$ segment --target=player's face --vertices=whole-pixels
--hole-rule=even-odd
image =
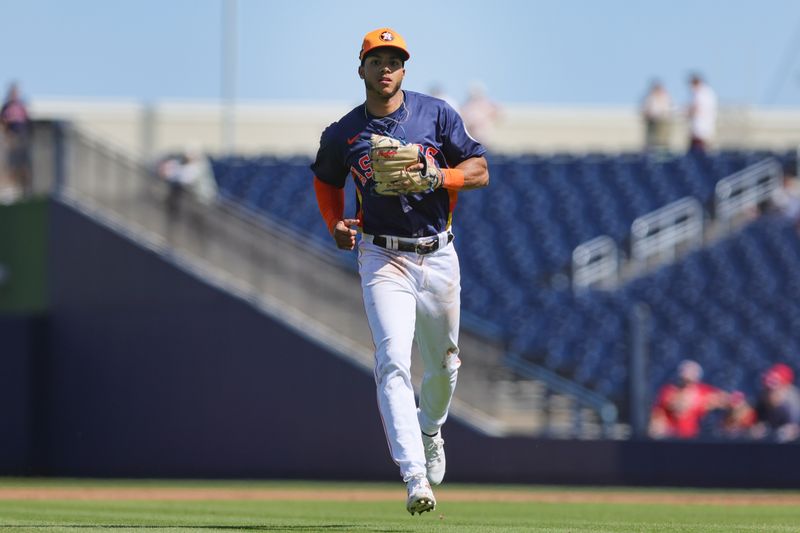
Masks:
[[[359,75],[364,80],[367,91],[383,98],[388,99],[395,95],[400,89],[405,72],[404,63],[401,56],[396,52],[379,50],[369,55],[366,59],[363,66],[359,66]]]

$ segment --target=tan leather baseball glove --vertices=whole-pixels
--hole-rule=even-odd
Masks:
[[[393,196],[430,191],[440,187],[443,182],[443,174],[433,158],[423,156],[415,145],[405,144],[401,141],[387,136],[372,134],[370,141],[371,145],[370,156],[373,173],[374,189],[377,194]],[[407,170],[418,163],[424,164],[421,169]]]

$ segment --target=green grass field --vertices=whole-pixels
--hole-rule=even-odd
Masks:
[[[474,533],[503,532],[800,532],[800,492],[701,491],[640,489],[604,489],[469,485],[444,485],[436,491],[439,503],[435,511],[412,517],[404,509],[404,490],[402,484],[283,482],[203,482],[35,480],[0,479],[0,531],[26,532],[139,531],[248,531],[377,532],[440,531]]]

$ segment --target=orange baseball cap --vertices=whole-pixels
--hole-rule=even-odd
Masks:
[[[361,50],[359,54],[359,60],[363,60],[367,53],[375,49],[385,47],[392,47],[400,50],[404,56],[404,60],[408,60],[410,57],[404,38],[390,28],[380,28],[368,33],[364,38]]]

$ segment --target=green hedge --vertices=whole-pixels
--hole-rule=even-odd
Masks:
[[[43,311],[47,306],[46,266],[47,218],[48,201],[44,199],[32,199],[0,207],[0,313],[23,313]]]

